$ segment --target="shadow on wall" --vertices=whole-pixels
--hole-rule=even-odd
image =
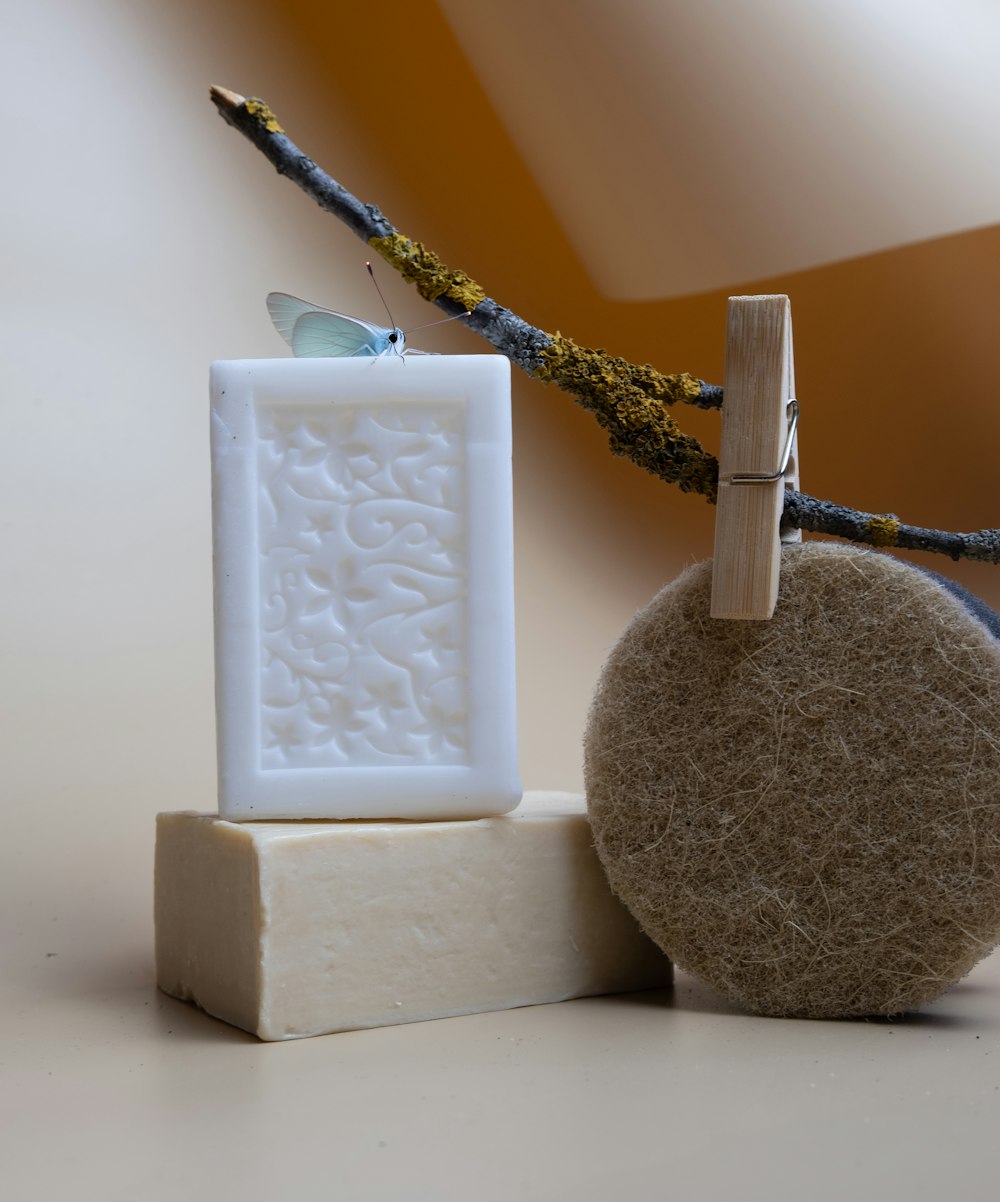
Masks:
[[[309,118],[316,156],[336,176],[337,147],[325,143],[317,114],[332,106],[351,113],[389,190],[386,196],[365,194],[365,181],[345,181],[365,198],[380,202],[397,225],[476,277],[492,295],[534,323],[667,371],[686,370],[714,382],[722,382],[725,297],[732,292],[787,292],[792,298],[802,422],[803,488],[814,494],[925,525],[965,530],[1000,524],[990,484],[1000,411],[992,401],[997,373],[990,350],[995,266],[1000,260],[1000,227],[990,227],[765,280],[733,279],[727,289],[663,302],[614,302],[599,294],[575,253],[565,228],[508,136],[450,28],[433,5],[414,19],[411,6],[390,2],[380,16],[385,26],[406,29],[406,37],[381,39],[378,54],[343,54],[343,45],[366,45],[369,16],[360,10],[333,13],[317,0],[291,0],[291,29],[302,31],[301,62],[313,79]],[[516,391],[519,498],[530,497],[533,531],[569,552],[559,565],[597,590],[641,600],[690,558],[710,554],[713,514],[700,498],[684,497],[608,454],[601,431],[563,395],[528,382]],[[1000,580],[989,566],[937,564],[995,603],[1000,599]],[[678,410],[680,425],[715,447],[717,415]],[[636,242],[649,238],[653,215],[629,212],[625,197],[622,220],[634,220]],[[943,444],[962,448],[959,463],[942,454]],[[471,335],[454,332],[455,349],[468,349]],[[942,431],[942,411],[960,418]],[[281,117],[282,97],[268,97]]]

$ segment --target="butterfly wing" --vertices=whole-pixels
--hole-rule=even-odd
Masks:
[[[377,356],[385,353],[392,345],[390,338],[392,331],[353,317],[320,307],[284,293],[270,293],[267,298],[268,310],[276,329],[290,346],[297,357]]]
[[[292,333],[296,322],[305,314],[315,310],[316,306],[285,293],[272,292],[265,298],[269,315],[277,331],[290,346],[292,345]]]
[[[329,311],[312,311],[303,315],[295,324],[290,341],[294,354],[298,357],[330,357],[375,356],[382,355],[389,346],[388,333],[359,320]]]

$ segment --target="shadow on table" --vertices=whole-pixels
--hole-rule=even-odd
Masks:
[[[673,986],[618,995],[616,1001],[629,1006],[679,1011],[737,1018],[749,1021],[776,1021],[766,1016],[756,1015],[727,999],[708,985],[677,969]],[[960,981],[941,998],[929,1004],[926,1009],[905,1012],[899,1015],[840,1019],[800,1019],[795,1021],[844,1022],[893,1026],[965,1029],[982,1028],[996,1024],[985,1022],[982,1014],[963,1013],[960,1008],[966,999],[996,992],[972,981]]]
[[[160,1035],[183,1042],[203,1042],[217,1045],[227,1043],[262,1045],[257,1037],[207,1013],[192,1002],[182,1001],[160,992],[154,985],[151,990],[151,1017]]]

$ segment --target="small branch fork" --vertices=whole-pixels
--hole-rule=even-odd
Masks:
[[[612,452],[628,457],[648,471],[686,491],[699,493],[714,503],[717,494],[718,462],[697,440],[683,432],[666,407],[680,401],[707,409],[721,407],[723,390],[685,373],[664,376],[649,365],[637,365],[599,350],[581,348],[566,337],[539,330],[493,300],[465,272],[449,270],[431,251],[400,233],[375,205],[363,203],[327,174],[290,140],[267,105],[259,99],[248,99],[221,87],[212,87],[210,96],[224,119],[249,139],[280,173],[294,182],[325,210],[336,216],[416,287],[419,293],[450,316],[469,311],[463,322],[532,377],[558,385],[589,410],[608,433]],[[896,516],[865,513],[790,490],[785,495],[782,525],[835,536],[878,547],[899,547],[1000,564],[1000,529],[963,534],[904,525]]]

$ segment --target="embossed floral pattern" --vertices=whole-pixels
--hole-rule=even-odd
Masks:
[[[464,408],[460,402],[400,402],[377,405],[331,405],[329,409],[277,405],[258,408],[258,451],[262,722],[260,767],[267,769],[467,763],[466,605]]]

